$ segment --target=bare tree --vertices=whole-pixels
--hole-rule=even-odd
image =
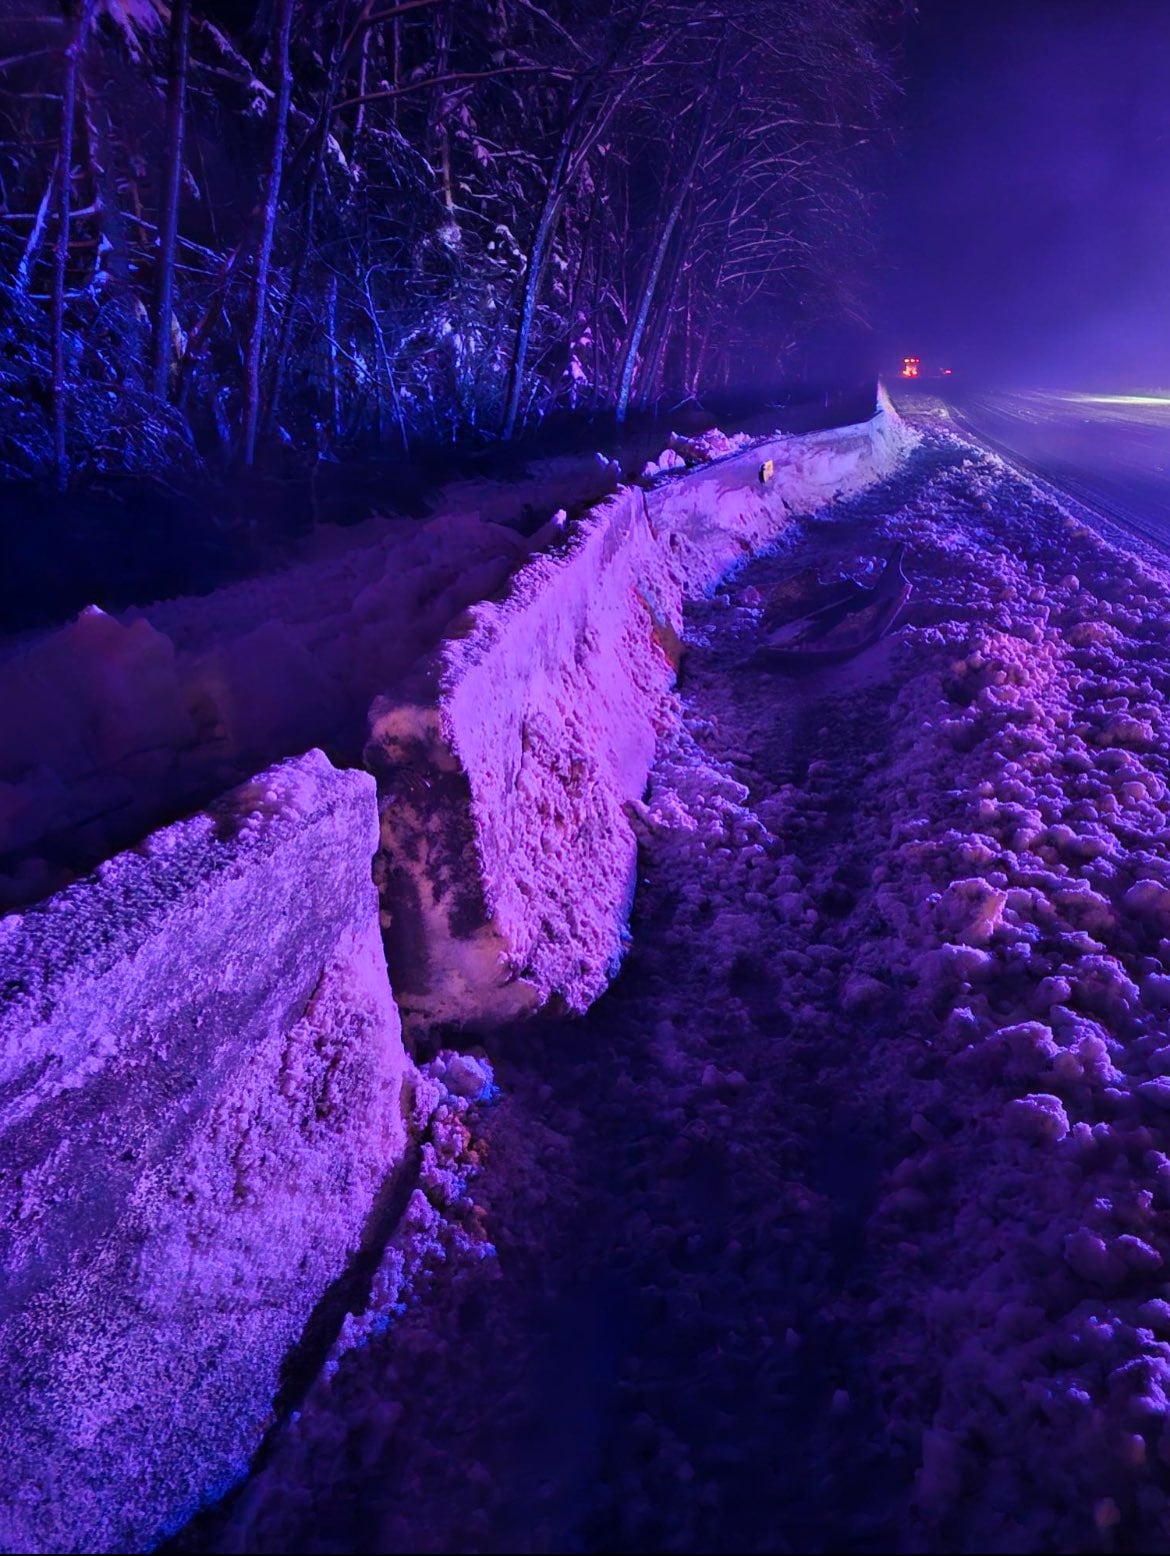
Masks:
[[[244,372],[244,403],[242,433],[242,460],[247,467],[254,463],[261,398],[261,368],[268,299],[269,273],[280,198],[292,81],[289,47],[295,0],[278,0],[274,50],[274,66],[277,84],[271,159],[266,182],[252,291],[252,308]]]
[[[505,438],[513,437],[519,415],[534,319],[553,235],[568,193],[592,150],[600,142],[622,102],[635,86],[638,70],[650,68],[655,56],[653,51],[629,69],[625,81],[614,79],[611,74],[643,21],[648,0],[641,0],[610,40],[588,74],[574,88],[551,168],[545,181],[542,201],[534,224],[525,269],[502,432]]]
[[[83,0],[65,49],[65,66],[61,104],[61,122],[57,172],[57,229],[52,286],[52,378],[54,466],[58,488],[64,490],[68,483],[69,467],[67,448],[66,406],[68,390],[65,354],[65,299],[69,256],[72,170],[77,91],[80,65],[95,7],[95,0]]]
[[[170,31],[170,61],[167,95],[167,136],[163,203],[158,241],[158,256],[152,337],[151,384],[154,394],[162,400],[167,394],[168,368],[172,350],[171,339],[175,256],[183,162],[191,0],[172,0]]]
[[[269,0],[266,38],[230,21],[232,8],[196,0],[69,0],[64,17],[51,6],[19,6],[0,67],[0,299],[13,349],[0,360],[0,467],[79,479],[68,452],[84,445],[93,470],[180,458],[256,461],[267,435],[314,452],[516,433],[562,408],[629,412],[664,389],[700,393],[746,357],[775,356],[810,318],[858,313],[867,224],[864,158],[892,85],[882,28],[905,0],[336,0],[317,8]]]
[[[677,184],[673,199],[661,229],[639,297],[624,355],[615,408],[616,418],[620,425],[625,419],[639,350],[664,263],[685,201],[688,197],[705,148],[712,121],[723,58],[723,44],[721,40],[711,81],[704,98],[699,127],[684,171]]]

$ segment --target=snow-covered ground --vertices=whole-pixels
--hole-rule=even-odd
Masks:
[[[618,467],[599,454],[534,461],[522,479],[454,482],[437,494],[430,519],[373,517],[351,528],[322,527],[302,542],[298,553],[276,570],[217,590],[111,614],[92,606],[66,626],[0,641],[0,912],[43,897],[157,826],[196,809],[267,764],[318,745],[343,765],[359,764],[371,696],[389,692],[467,604],[494,593],[532,549],[548,540],[540,527],[561,505],[592,502],[614,487]]]
[[[897,477],[801,526],[691,612],[678,732],[661,749],[645,808],[634,807],[643,848],[632,951],[621,977],[582,1021],[524,1025],[491,1041],[498,1096],[481,1102],[482,1072],[459,1075],[410,1211],[384,1261],[371,1307],[233,1503],[183,1543],[226,1551],[448,1550],[1170,1551],[1170,799],[1170,574],[1110,546],[993,456],[934,428]],[[901,631],[845,666],[797,677],[757,656],[762,622],[777,589],[809,567],[858,572],[901,540],[915,592]]]

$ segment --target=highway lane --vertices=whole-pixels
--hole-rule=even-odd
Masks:
[[[949,411],[957,426],[1123,532],[1164,552],[1170,551],[1170,390],[1111,394],[1052,390],[1003,391],[959,389],[948,392]]]

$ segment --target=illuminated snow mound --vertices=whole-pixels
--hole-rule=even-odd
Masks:
[[[518,569],[504,597],[469,609],[405,697],[379,697],[372,706],[367,762],[379,778],[383,848],[378,866],[390,963],[403,1014],[411,1026],[488,1025],[543,1007],[583,1012],[613,977],[624,951],[638,855],[632,819],[644,793],[657,742],[678,717],[670,691],[677,669],[684,599],[706,593],[736,562],[780,540],[796,518],[889,474],[914,438],[883,397],[873,418],[859,426],[801,437],[764,440],[697,468],[660,477],[648,488],[624,488],[568,527],[562,540]]]
[[[166,829],[28,913],[0,920],[0,1530],[4,1550],[147,1550],[243,1473],[269,1421],[288,1352],[359,1242],[377,1192],[405,1149],[401,1090],[408,1068],[382,953],[369,863],[378,839],[373,781],[364,774],[336,772],[318,751],[259,775],[205,813]]]

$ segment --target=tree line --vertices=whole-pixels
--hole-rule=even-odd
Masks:
[[[867,227],[866,162],[892,92],[890,37],[904,0],[74,0],[53,10],[45,0],[9,0],[0,34],[0,477],[49,476],[62,486],[106,471],[248,464],[280,444],[325,455],[479,436],[509,438],[562,409],[628,413],[668,391],[693,395],[781,354],[809,321],[859,312]]]

